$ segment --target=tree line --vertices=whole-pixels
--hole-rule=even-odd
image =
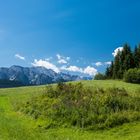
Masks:
[[[133,51],[131,48],[128,44],[124,44],[123,49],[122,51],[118,50],[118,52],[113,61],[112,61],[110,66],[108,67],[107,68],[105,74],[106,79],[123,79],[125,73],[130,69],[139,69],[140,67],[140,44],[134,47],[136,48]]]
[[[26,86],[24,84],[19,81],[12,81],[4,79],[0,79],[0,88],[6,88],[15,87]]]

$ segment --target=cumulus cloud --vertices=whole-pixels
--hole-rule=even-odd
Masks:
[[[19,54],[15,54],[15,56],[16,58],[21,60],[25,60],[25,57],[24,57]]]
[[[56,55],[58,59],[61,59],[61,55],[59,54]]]
[[[58,73],[61,72],[65,71],[73,73],[75,73],[73,72],[85,75],[93,76],[98,73],[97,69],[94,69],[96,68],[90,66],[84,67],[79,67],[75,65],[72,65],[68,66],[68,62],[71,58],[70,57],[66,57],[62,56],[59,54],[56,55],[57,59],[57,63],[62,64],[64,64],[60,66],[59,64],[58,66],[56,65],[50,61],[52,58],[52,57],[44,59],[34,59],[34,60],[31,64],[32,66],[37,67],[39,66],[44,67],[48,69],[52,69],[54,71]],[[95,65],[99,66],[105,64],[102,62],[97,62],[97,64]]]
[[[59,68],[55,65],[46,60],[42,60],[42,59],[39,60],[35,59],[33,63],[31,63],[33,66],[38,67],[36,66],[41,66],[47,68],[47,69],[51,69],[57,73],[61,72],[60,71]]]
[[[109,61],[105,62],[97,62],[92,64],[96,66],[99,67],[100,66],[111,65],[111,62]]]
[[[109,61],[104,63],[106,64],[104,65],[111,65],[111,62]]]
[[[70,59],[70,57],[66,57],[62,56],[59,54],[56,55],[56,56],[58,60],[57,62],[60,64],[67,64]]]
[[[97,69],[93,68],[95,67],[87,66],[83,71],[84,74],[87,74],[91,76],[95,76],[97,73]]]
[[[67,66],[63,66],[62,65],[61,70],[64,70],[74,72],[78,72],[82,73],[83,72],[82,68],[80,68],[76,66],[72,66],[66,67]]]
[[[112,54],[114,57],[118,54],[118,52],[123,50],[123,47],[120,47],[116,48]]]
[[[57,61],[59,62],[57,63],[62,64],[67,64],[67,61],[63,59],[61,59]]]
[[[53,60],[52,59],[54,58],[50,57],[45,59],[47,61]]]
[[[97,69],[93,68],[95,67],[88,66],[85,68],[81,68],[76,66],[72,66],[66,67],[67,66],[62,66],[60,69],[62,70],[74,72],[78,72],[83,74],[87,74],[91,76],[95,76],[93,75],[97,74]]]
[[[101,62],[97,62],[94,64],[98,67],[103,65],[103,63]]]

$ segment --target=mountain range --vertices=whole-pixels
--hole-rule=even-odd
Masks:
[[[76,81],[86,79],[86,80],[89,78],[85,77],[81,77],[77,75],[72,75],[64,73],[57,73],[50,69],[47,69],[43,67],[23,67],[14,65],[8,68],[4,67],[2,67],[0,69],[0,80],[16,81],[22,83],[22,85],[39,85],[55,83],[59,82]]]

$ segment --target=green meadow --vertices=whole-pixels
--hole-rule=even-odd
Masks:
[[[32,87],[26,87],[14,88],[0,89],[0,140],[104,140],[131,140],[129,139],[138,140],[140,139],[140,121],[136,121],[128,123],[111,128],[100,130],[87,130],[75,127],[70,127],[64,128],[64,127],[45,129],[38,127],[45,122],[41,119],[35,119],[30,116],[14,109],[17,104],[20,104],[33,97],[39,96],[44,90],[46,86],[34,86]],[[105,89],[109,88],[114,87],[124,88],[132,97],[140,97],[140,85],[136,84],[131,84],[120,81],[110,80],[100,81],[102,80],[96,81],[82,81],[83,84],[91,89],[97,88],[97,87]]]

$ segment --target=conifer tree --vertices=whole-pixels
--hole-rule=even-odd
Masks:
[[[130,46],[127,44],[125,44],[122,51],[122,56],[120,57],[122,57],[121,61],[122,65],[123,73],[127,70],[131,68],[134,68],[135,67],[134,64],[135,66],[133,56]]]
[[[109,70],[110,70],[110,78],[114,77],[113,76],[113,69],[114,65],[112,60]]]
[[[113,69],[113,78],[115,79],[119,79],[120,77],[120,72],[119,74],[120,68],[120,60],[121,52],[119,50],[117,54],[115,57]]]
[[[135,49],[135,53],[131,51],[131,49],[129,45],[127,44],[125,44],[122,51],[118,51],[118,53],[115,57],[113,62],[112,60],[111,66],[106,69],[106,77],[109,78],[118,79],[122,79],[125,72],[126,71],[131,68],[135,68],[137,64],[137,67],[140,67],[140,44],[139,47]]]
[[[110,76],[110,67],[107,67],[106,70],[105,75],[107,78],[108,79],[112,78]]]
[[[140,45],[139,43],[138,48],[136,45],[134,52],[134,63],[136,68],[140,68]]]

